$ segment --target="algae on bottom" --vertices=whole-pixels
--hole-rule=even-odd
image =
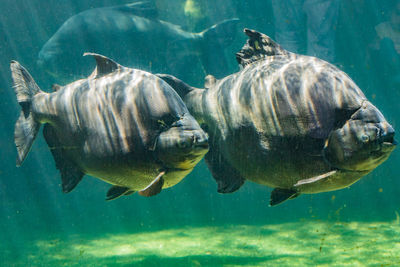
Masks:
[[[57,239],[36,241],[30,245],[27,255],[20,255],[19,259],[3,257],[3,266],[147,266],[307,266],[311,265],[326,266],[400,266],[400,227],[399,223],[379,222],[361,222],[339,223],[303,220],[299,222],[267,225],[228,225],[222,226],[166,229],[161,231],[125,234],[106,234],[95,238],[73,237],[67,241]]]

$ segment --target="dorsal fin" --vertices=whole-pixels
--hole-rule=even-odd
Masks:
[[[158,16],[158,11],[154,3],[149,1],[139,1],[141,2],[136,2],[128,4],[112,7],[112,8],[121,12],[124,12],[143,17],[151,19],[156,19]]]
[[[98,78],[113,72],[117,70],[122,70],[124,67],[120,65],[111,59],[108,58],[102,55],[94,53],[84,53],[84,57],[90,55],[94,57],[96,61],[96,67],[92,74],[91,73],[90,77]]]
[[[246,43],[238,53],[236,53],[236,58],[239,64],[244,67],[253,62],[259,61],[264,59],[265,57],[279,55],[285,56],[286,55],[290,55],[291,53],[283,48],[266,35],[257,31],[244,28],[244,32],[249,38]]]
[[[190,86],[179,79],[171,75],[167,74],[154,74],[169,84],[178,94],[181,98],[183,98],[191,91],[195,89],[195,88]]]
[[[204,86],[207,90],[208,89],[212,87],[216,84],[217,80],[213,75],[207,75],[205,78]]]

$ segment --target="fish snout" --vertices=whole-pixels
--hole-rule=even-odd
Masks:
[[[209,146],[208,141],[208,136],[205,132],[201,131],[197,131],[193,133],[193,147],[197,148],[206,149],[208,150]]]
[[[396,140],[394,138],[395,134],[395,130],[394,129],[390,124],[386,123],[382,125],[382,130],[379,137],[379,142],[382,143],[383,147],[385,147],[394,148],[397,144]]]
[[[190,131],[192,132],[187,132],[185,133],[183,138],[180,139],[177,143],[177,147],[183,149],[192,149],[196,151],[200,150],[202,151],[204,150],[208,150],[209,147],[208,142],[208,135],[202,131]]]
[[[39,67],[46,67],[46,65],[54,64],[55,58],[53,53],[46,52],[42,51],[40,51],[38,55],[38,58],[36,62]]]

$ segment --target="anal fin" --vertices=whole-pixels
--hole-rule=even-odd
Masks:
[[[244,184],[245,180],[236,169],[225,160],[221,154],[214,149],[210,148],[209,152],[206,154],[205,159],[207,165],[211,172],[214,179],[216,180],[218,188],[217,189],[218,193],[232,193],[236,191]]]
[[[84,175],[76,165],[71,162],[64,162],[63,167],[60,169],[61,173],[62,186],[62,190],[64,193],[68,193],[72,191],[79,183],[82,179]]]
[[[72,191],[78,184],[81,181],[84,174],[75,163],[70,160],[66,155],[65,150],[62,145],[59,141],[56,135],[54,128],[49,124],[44,125],[43,133],[44,137],[49,147],[55,161],[56,167],[61,173],[62,189],[63,193],[68,193]]]
[[[293,199],[300,195],[300,194],[297,190],[291,189],[275,188],[271,193],[270,202],[270,206],[275,206],[289,199]]]
[[[134,192],[135,191],[130,190],[130,188],[126,187],[116,186],[112,186],[108,191],[106,197],[106,199],[107,201],[116,199],[117,198],[124,195],[128,195]]]
[[[156,195],[161,192],[163,184],[164,184],[164,180],[162,177],[165,173],[165,171],[162,171],[146,188],[138,192],[139,194],[139,195],[148,197]]]

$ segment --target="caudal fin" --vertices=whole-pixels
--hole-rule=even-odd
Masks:
[[[41,124],[35,120],[32,113],[31,107],[33,96],[42,91],[41,90],[27,70],[16,61],[11,61],[10,65],[13,82],[13,87],[15,91],[18,103],[21,105],[22,109],[19,118],[16,123],[14,137],[18,154],[17,157],[16,165],[20,166],[26,157],[37,134]]]
[[[205,41],[210,43],[212,45],[213,43],[217,43],[222,46],[225,47],[231,44],[233,41],[235,37],[237,29],[236,28],[237,24],[239,20],[238,18],[235,18],[231,19],[227,19],[221,22],[216,24],[205,30],[200,34],[202,34]]]
[[[234,18],[232,19],[228,19],[214,25],[200,33],[203,39],[202,46],[202,50],[201,59],[206,72],[206,74],[211,74],[220,78],[228,73],[227,64],[224,55],[224,49],[232,43],[236,35],[237,29],[237,24],[240,19]]]

